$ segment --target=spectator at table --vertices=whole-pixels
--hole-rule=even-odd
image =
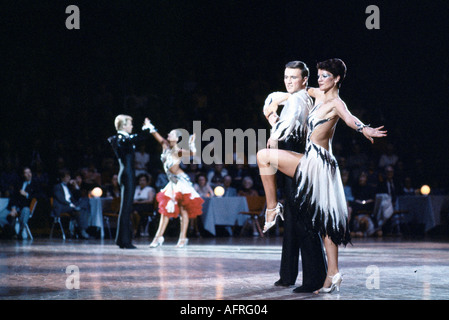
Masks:
[[[107,185],[105,189],[106,189],[106,196],[109,197],[116,198],[120,198],[121,194],[120,195],[121,192],[120,187],[118,183],[118,175],[116,174],[114,174],[111,179],[111,184]]]
[[[224,176],[228,174],[228,172],[226,168],[225,169],[223,164],[215,164],[212,170],[209,171],[207,175],[207,180],[212,188],[214,188],[222,183]]]
[[[242,182],[242,186],[240,190],[238,192],[238,196],[257,196],[260,194],[253,188],[254,184],[253,180],[251,177],[247,176],[243,178]]]
[[[201,197],[205,198],[212,197],[214,196],[214,192],[211,186],[208,182],[207,176],[202,173],[198,175],[196,179],[196,183],[194,184],[194,188],[198,193]]]
[[[237,196],[237,190],[233,187],[232,186],[232,178],[230,175],[226,175],[223,179],[223,185],[222,185],[225,190],[223,197],[233,197]]]
[[[56,184],[53,189],[53,206],[52,215],[55,217],[59,217],[63,213],[68,213],[76,220],[78,227],[78,236],[84,239],[90,238],[86,231],[87,227],[88,227],[89,211],[82,207],[77,204],[70,189],[70,185],[74,183],[71,179],[70,171],[64,170],[60,174],[60,183]]]
[[[404,180],[403,185],[401,192],[402,195],[414,195],[418,192],[415,191],[418,189],[414,188],[411,178],[412,177],[406,176]]]
[[[394,204],[398,195],[401,191],[400,185],[399,185],[398,181],[396,181],[394,174],[394,170],[393,166],[389,165],[388,164],[385,168],[383,178],[379,185],[376,193],[384,193],[388,194],[391,198],[392,204]]]

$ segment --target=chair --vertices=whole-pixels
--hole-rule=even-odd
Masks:
[[[265,196],[246,196],[249,211],[239,212],[239,214],[243,214],[249,216],[241,230],[240,235],[241,237],[248,226],[254,227],[255,225],[257,229],[260,236],[262,237],[264,236],[259,221],[259,216],[263,215],[264,211],[266,207],[266,200]]]
[[[118,220],[120,207],[120,203],[121,199],[119,198],[113,198],[111,202],[111,203],[110,207],[106,209],[103,213],[103,219],[107,227],[110,239],[113,239],[110,224],[110,218],[112,218]]]
[[[30,214],[29,219],[31,219],[34,213],[37,203],[38,202],[36,198],[32,198],[29,208],[30,210]],[[25,223],[24,227],[27,233],[31,240],[33,240],[33,237],[29,227],[28,223],[29,222]],[[19,226],[19,219],[17,216],[16,221],[16,225],[17,226]],[[16,227],[16,232],[18,233],[20,231],[20,227],[18,231]]]
[[[65,234],[64,229],[61,222],[61,218],[69,218],[70,220],[69,225],[69,229],[73,234],[75,229],[76,223],[75,219],[68,213],[61,213],[60,216],[54,218],[51,229],[50,234],[50,239],[51,239],[53,234],[54,228],[55,225],[58,224],[60,228],[62,236],[62,239],[65,240],[66,238]],[[53,202],[54,200],[52,196],[50,199],[50,205],[53,212]]]

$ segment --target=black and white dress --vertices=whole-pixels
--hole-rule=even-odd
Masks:
[[[303,221],[316,231],[320,232],[322,236],[328,236],[337,245],[350,243],[350,237],[348,225],[348,211],[343,186],[337,161],[333,155],[331,145],[332,137],[329,142],[329,151],[317,144],[310,139],[314,131],[322,124],[330,120],[318,118],[316,113],[321,104],[317,104],[309,114],[307,120],[307,124],[308,130],[305,153],[300,162],[296,170],[295,177],[295,202],[300,208],[299,212],[305,212],[301,216]]]

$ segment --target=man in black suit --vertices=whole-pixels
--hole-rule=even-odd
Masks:
[[[284,208],[284,228],[282,252],[280,270],[280,279],[275,282],[275,286],[290,286],[295,284],[298,273],[299,252],[301,253],[303,282],[301,286],[296,288],[293,292],[312,292],[321,288],[327,273],[327,267],[320,235],[307,229],[301,218],[302,214],[293,204],[293,179],[279,172],[279,178],[283,184],[286,202]],[[286,64],[284,74],[284,83],[288,93],[277,92],[269,95],[265,103],[264,112],[275,104],[277,109],[278,105],[285,104],[279,116],[274,112],[268,112],[267,119],[272,126],[271,134],[267,146],[271,148],[276,148],[298,152],[304,152],[306,131],[305,123],[308,113],[313,106],[313,101],[307,93],[306,88],[309,74],[309,70],[305,63],[298,61],[292,61]]]
[[[70,174],[67,170],[63,170],[60,174],[60,178],[61,182],[55,185],[53,189],[53,198],[54,196],[52,214],[55,217],[59,217],[63,213],[68,213],[74,218],[77,223],[78,227],[78,234],[80,238],[88,240],[89,236],[86,231],[88,226],[89,212],[89,208],[79,206],[70,189],[71,188],[70,184],[72,183]]]
[[[20,226],[18,236],[19,238],[26,239],[28,236],[25,229],[25,225],[29,223],[28,222],[31,213],[30,208],[31,200],[34,198],[38,198],[42,195],[42,191],[38,183],[35,182],[32,178],[32,170],[28,167],[23,168],[23,180],[20,185],[16,186],[15,190],[10,199],[9,205],[10,215],[12,218],[19,216],[19,222]]]
[[[156,131],[154,127],[150,122],[148,118],[146,118],[140,134],[132,134],[133,125],[131,116],[126,115],[118,115],[115,119],[115,127],[117,131],[117,135],[107,138],[110,143],[119,162],[120,168],[118,177],[118,181],[121,189],[121,201],[115,242],[120,248],[129,249],[133,249],[137,248],[132,243],[132,231],[130,218],[133,208],[135,185],[135,172],[134,167],[135,147],[135,143],[151,136],[150,133]]]

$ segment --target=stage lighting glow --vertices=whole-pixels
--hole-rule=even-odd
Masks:
[[[423,185],[420,190],[421,194],[426,195],[428,195],[429,194],[431,190],[429,186],[427,185]]]
[[[92,188],[91,195],[94,197],[101,197],[103,192],[101,188],[97,187],[96,186],[93,190]]]
[[[221,186],[217,186],[214,190],[214,192],[215,196],[220,197],[222,197],[224,195],[225,191],[225,189]]]

